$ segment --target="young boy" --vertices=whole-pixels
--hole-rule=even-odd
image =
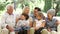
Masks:
[[[42,13],[38,13],[36,16],[36,17],[33,27],[34,25],[35,30],[35,34],[41,34],[41,31],[44,27],[45,23],[42,17]]]
[[[17,26],[16,31],[20,32],[17,34],[27,34],[26,30],[27,32],[27,29],[28,31],[30,27],[29,22],[28,20],[29,16],[25,14],[22,14],[18,20],[17,22]],[[22,32],[20,31],[25,31],[25,32],[26,33]]]

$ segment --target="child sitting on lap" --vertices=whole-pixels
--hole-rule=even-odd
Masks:
[[[27,30],[29,30],[30,26],[29,25],[29,21],[28,20],[29,16],[25,14],[22,14],[18,20],[17,23],[17,28],[16,26],[15,31],[18,31],[20,34],[20,31]]]

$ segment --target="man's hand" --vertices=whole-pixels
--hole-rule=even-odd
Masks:
[[[14,28],[8,25],[6,27],[10,32],[14,31]]]

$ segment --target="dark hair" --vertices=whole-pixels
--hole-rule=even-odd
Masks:
[[[36,8],[39,12],[40,11],[42,10],[38,7],[35,7],[35,10]]]
[[[26,18],[27,21],[29,17],[29,15],[23,13],[22,16],[23,14]]]

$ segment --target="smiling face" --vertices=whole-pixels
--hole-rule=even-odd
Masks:
[[[29,14],[29,8],[26,8],[25,11],[26,14]]]
[[[23,15],[22,15],[19,17],[23,20],[25,20],[27,18]]]
[[[42,19],[42,13],[38,13],[36,16],[37,19],[40,20]]]
[[[38,12],[41,12],[41,9],[39,7],[35,7],[34,10],[34,16],[36,16]]]
[[[41,18],[41,16],[37,15],[36,17],[39,21]]]
[[[53,17],[54,16],[49,13],[47,15],[47,16],[49,20],[52,20]]]
[[[25,7],[23,13],[24,13],[28,15],[30,10],[29,7]]]
[[[55,15],[56,11],[55,13],[55,9],[49,9],[47,12],[47,16],[49,20],[53,20],[52,19]]]
[[[13,12],[13,7],[12,6],[8,6],[7,10],[8,14],[12,14]]]
[[[38,10],[36,9],[34,9],[34,15],[35,17],[38,13]]]

